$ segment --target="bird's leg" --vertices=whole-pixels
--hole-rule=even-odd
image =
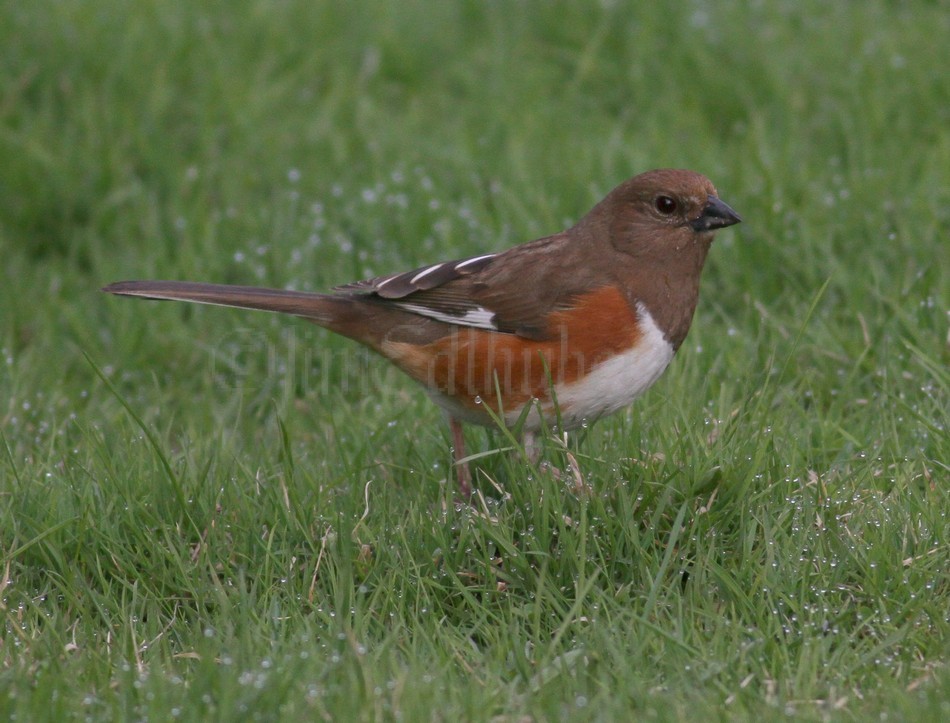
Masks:
[[[537,465],[541,455],[541,446],[535,433],[530,431],[524,431],[522,437],[522,441],[527,461],[533,465]]]
[[[453,451],[457,482],[461,496],[466,500],[470,499],[472,493],[471,480],[471,474],[467,462],[462,461],[465,457],[465,445],[462,425],[458,420],[453,417],[449,417],[449,423],[452,435]]]
[[[542,448],[540,441],[534,432],[526,431],[522,433],[522,444],[524,449],[526,461],[531,465],[537,468],[541,472],[550,472],[556,479],[560,479],[560,473],[558,469],[552,466],[546,461],[540,463]]]

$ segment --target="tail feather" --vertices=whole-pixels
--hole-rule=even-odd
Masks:
[[[358,292],[332,294],[182,281],[121,281],[104,286],[102,291],[118,295],[160,300],[171,300],[282,313],[297,316],[363,344],[376,351],[382,351],[382,346],[388,338],[425,344],[446,335],[453,327],[443,322],[420,316],[367,294]]]
[[[124,296],[131,296],[159,300],[172,300],[291,314],[306,318],[322,325],[331,324],[335,316],[334,310],[341,298],[318,293],[194,282],[174,281],[125,281],[108,284],[101,291]]]

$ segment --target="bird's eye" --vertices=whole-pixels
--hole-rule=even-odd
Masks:
[[[678,206],[676,200],[666,195],[658,195],[654,202],[656,210],[663,215],[671,215],[677,210]]]

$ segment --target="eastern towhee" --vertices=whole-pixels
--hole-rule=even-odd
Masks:
[[[623,408],[650,387],[664,371],[687,334],[697,302],[702,267],[716,230],[738,223],[741,218],[719,198],[713,185],[703,175],[685,170],[660,169],[644,173],[620,184],[569,230],[504,250],[339,286],[330,294],[176,281],[127,281],[110,284],[102,290],[116,294],[164,300],[179,300],[293,314],[355,340],[381,354],[422,385],[450,419],[456,463],[465,458],[461,422],[493,426],[492,413],[510,426],[523,419],[522,432],[530,437],[545,424],[568,430]],[[467,497],[471,494],[469,470],[457,463],[460,492]]]

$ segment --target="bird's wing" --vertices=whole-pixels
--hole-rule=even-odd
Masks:
[[[406,311],[454,325],[481,328],[537,339],[545,338],[548,333],[548,317],[552,312],[569,308],[574,299],[595,287],[585,264],[566,233],[562,233],[509,249],[503,253],[483,255],[435,264],[410,271],[347,284],[334,289],[337,293],[369,295]]]

